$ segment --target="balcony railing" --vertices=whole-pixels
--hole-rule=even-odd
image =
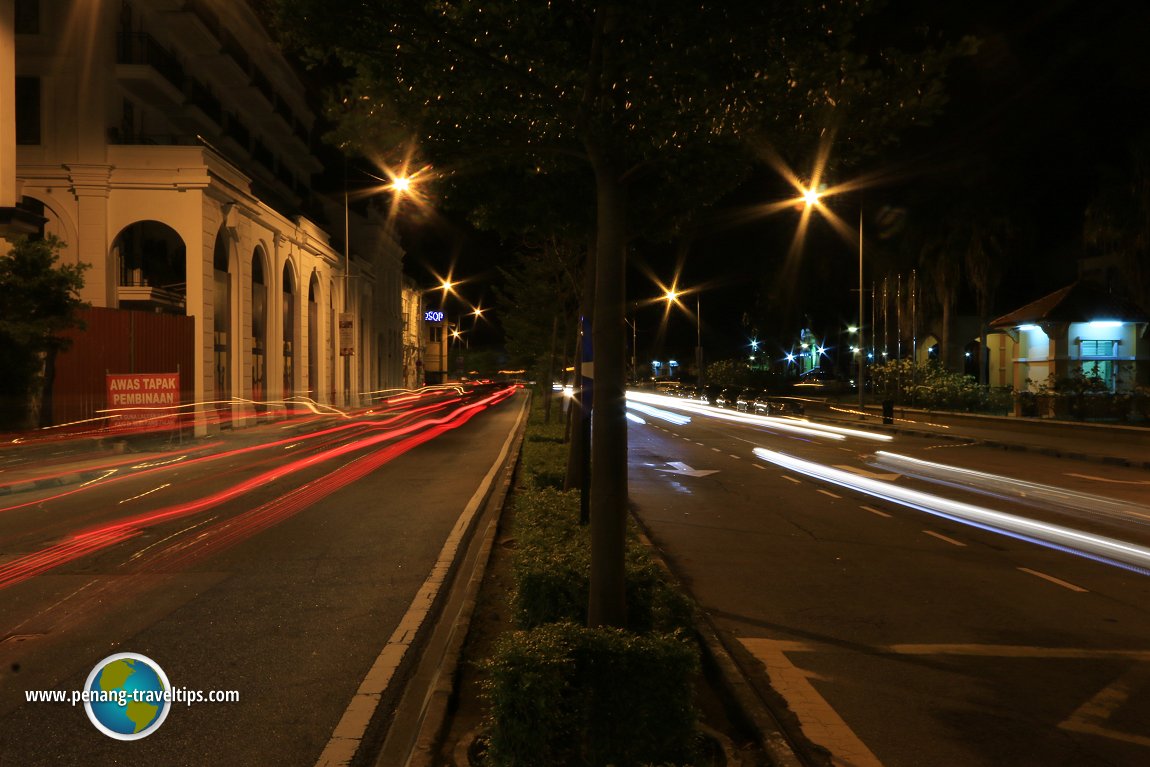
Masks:
[[[193,79],[189,79],[186,93],[189,103],[197,107],[217,124],[222,126],[224,119],[224,112],[220,102],[208,87]]]
[[[147,33],[121,33],[117,40],[117,64],[150,66],[176,88],[183,91],[186,79],[186,75],[182,66],[177,58]]]

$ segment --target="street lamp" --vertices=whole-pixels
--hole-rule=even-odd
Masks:
[[[860,202],[859,215],[858,238],[858,272],[859,276],[858,293],[858,310],[860,342],[860,348],[865,348],[863,341],[864,335],[862,329],[864,305],[864,284],[863,280],[864,252],[863,210]],[[859,355],[858,394],[858,401],[860,412],[864,407],[865,361],[865,352]],[[802,194],[807,208],[824,209],[821,200],[822,194],[813,189],[805,189]]]
[[[696,351],[696,361],[698,380],[698,384],[701,388],[704,384],[703,357],[703,350],[701,342],[701,304],[698,292],[696,292],[696,324],[697,338]],[[678,298],[685,294],[673,288],[666,290],[663,299],[669,303],[679,303]]]
[[[352,390],[352,369],[351,358],[355,352],[356,323],[350,304],[350,209],[349,198],[350,194],[347,176],[347,166],[345,160],[343,197],[344,215],[344,271],[343,310],[338,319],[340,334],[343,335],[345,330],[350,330],[350,334],[344,338],[350,342],[347,346],[340,342],[340,354],[344,359],[344,403],[350,405]],[[392,208],[393,212],[404,197],[413,197],[417,192],[416,188],[417,174],[410,175],[404,171],[394,173],[388,170],[386,179],[366,171],[360,170],[363,174],[383,184],[357,193],[357,195],[368,196],[384,192],[391,192],[393,196]]]

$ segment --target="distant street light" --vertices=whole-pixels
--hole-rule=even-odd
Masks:
[[[863,230],[863,210],[860,202],[858,234],[858,261],[859,265],[858,310],[860,340],[859,347],[865,347],[862,330],[864,305],[864,294],[863,269],[864,265]],[[859,358],[858,379],[858,402],[860,411],[864,409],[865,366],[865,355],[860,354]],[[821,199],[822,195],[813,189],[807,189],[802,192],[807,208],[813,207],[821,211],[824,209]]]
[[[697,332],[696,361],[698,380],[698,385],[703,387],[704,383],[703,358],[703,350],[701,342],[701,305],[698,292],[696,292],[696,328]],[[672,288],[666,291],[662,298],[670,304],[679,304],[678,298],[685,294]]]

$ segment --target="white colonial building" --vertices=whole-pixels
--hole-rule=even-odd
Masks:
[[[89,263],[83,297],[95,307],[179,314],[194,318],[196,345],[192,374],[195,402],[235,400],[233,419],[242,423],[259,411],[242,403],[305,397],[334,405],[356,404],[372,391],[416,383],[417,377],[404,369],[405,347],[402,254],[383,207],[313,194],[311,180],[324,169],[317,155],[316,117],[308,105],[302,81],[277,49],[250,4],[237,0],[0,0],[0,224],[15,232],[42,216],[43,230],[65,241],[64,261]],[[351,315],[353,356],[341,358],[340,315]]]

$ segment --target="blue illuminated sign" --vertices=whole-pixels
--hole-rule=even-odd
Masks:
[[[444,319],[444,312],[435,310],[430,310],[425,312],[424,319],[429,322],[442,322]]]

